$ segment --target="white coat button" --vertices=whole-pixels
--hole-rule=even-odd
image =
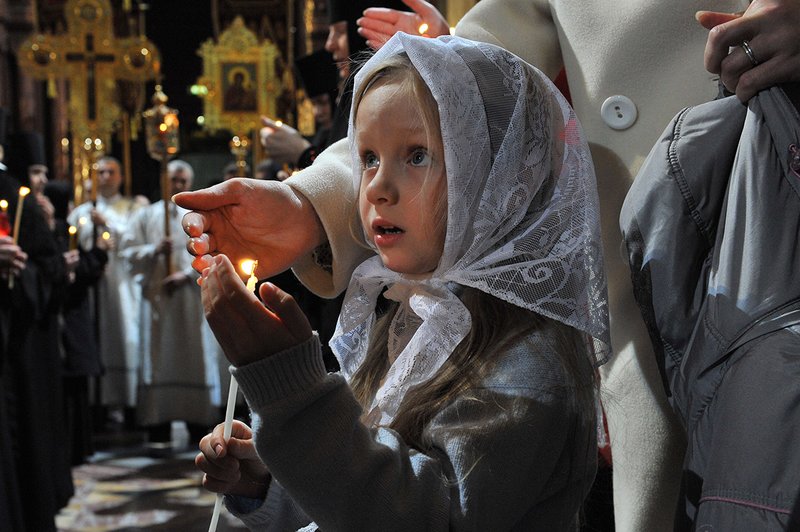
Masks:
[[[621,95],[615,95],[606,99],[601,106],[601,116],[604,122],[611,128],[617,130],[623,130],[629,128],[636,120],[638,115],[636,107],[633,101],[628,97]]]

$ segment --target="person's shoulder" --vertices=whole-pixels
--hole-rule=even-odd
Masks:
[[[557,336],[551,328],[542,328],[522,335],[503,345],[489,373],[483,381],[483,386],[489,388],[527,390],[531,395],[547,394],[564,395],[570,387],[568,378],[563,362],[563,356],[560,352],[561,347]]]

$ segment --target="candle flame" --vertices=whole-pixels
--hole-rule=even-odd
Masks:
[[[21,186],[19,190],[19,196],[22,198],[28,195],[31,191],[31,189],[27,187],[23,186]]]
[[[8,201],[4,199],[2,200],[0,200],[0,210],[1,208],[4,213],[7,210],[8,206]]]
[[[75,235],[76,234],[78,230],[76,226],[71,225],[68,229],[68,233],[71,235]]]
[[[104,240],[109,240],[111,236],[110,232],[106,231],[105,230],[102,234],[103,241]]]
[[[245,259],[240,262],[240,268],[243,273],[249,276],[253,275],[256,263],[256,261],[251,259]]]
[[[79,225],[85,225],[87,222],[87,218],[85,217],[80,217],[78,221]]]
[[[420,35],[424,35],[427,31],[429,27],[430,26],[426,23],[423,23],[419,26],[418,30]]]
[[[278,120],[274,123],[278,126],[276,127],[282,127],[283,123],[281,120]]]

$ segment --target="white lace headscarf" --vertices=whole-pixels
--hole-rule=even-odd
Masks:
[[[385,296],[401,302],[389,330],[389,355],[393,362],[372,404],[382,426],[393,420],[408,389],[431,378],[471,329],[470,313],[453,291],[457,285],[466,285],[584,332],[594,364],[605,362],[610,350],[606,281],[601,248],[598,196],[590,152],[574,113],[559,91],[540,71],[499,47],[449,36],[433,39],[398,33],[365,64],[355,78],[355,94],[386,57],[405,52],[438,103],[447,178],[447,229],[442,257],[436,270],[424,280],[412,279],[387,269],[376,255],[361,264],[354,272],[345,297],[336,332],[330,344],[348,381],[365,360],[378,297],[384,287],[390,287]],[[355,186],[359,190],[361,171],[351,110],[349,137],[352,146]]]

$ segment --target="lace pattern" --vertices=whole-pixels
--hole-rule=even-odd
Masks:
[[[438,102],[448,184],[448,224],[442,259],[429,279],[409,279],[384,267],[377,256],[365,261],[354,272],[331,345],[348,379],[365,359],[378,294],[388,285],[387,296],[402,302],[390,330],[390,358],[394,360],[372,406],[379,411],[382,425],[392,420],[407,389],[432,377],[470,330],[470,315],[452,289],[453,284],[468,286],[566,324],[586,333],[597,366],[610,355],[607,297],[600,236],[599,209],[594,171],[588,147],[575,114],[556,88],[541,72],[501,48],[449,36],[431,39],[397,33],[361,70],[355,79],[356,89],[384,57],[405,51]],[[350,134],[356,191],[359,185],[360,172],[351,114]]]

